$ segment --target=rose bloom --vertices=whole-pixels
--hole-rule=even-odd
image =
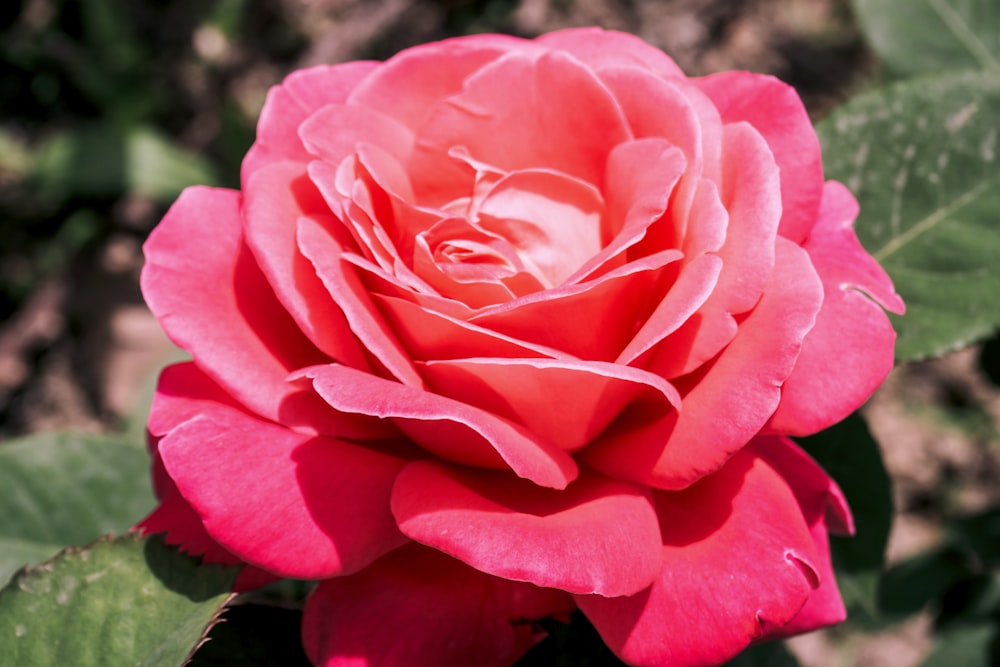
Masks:
[[[319,581],[305,604],[302,639],[316,665],[501,665],[513,662],[544,636],[538,620],[581,610],[620,659],[635,665],[708,665],[728,660],[752,642],[799,633],[842,620],[845,613],[830,564],[828,532],[851,533],[852,520],[842,494],[821,468],[787,437],[825,429],[859,407],[892,367],[894,334],[883,308],[904,309],[888,278],[854,237],[856,202],[843,185],[823,180],[818,141],[799,97],[772,77],[736,71],[690,79],[662,52],[627,34],[588,29],[557,32],[532,40],[482,34],[407,49],[384,63],[356,62],[297,71],[268,93],[255,142],[242,164],[242,191],[196,187],[186,190],[147,241],[142,287],[149,305],[173,340],[193,357],[162,372],[149,422],[159,506],[139,525],[209,562],[242,563],[241,590],[281,577]]]

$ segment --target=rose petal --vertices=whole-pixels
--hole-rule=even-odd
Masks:
[[[723,130],[723,147],[724,155],[719,193],[723,206],[730,216],[726,239],[719,252],[725,264],[715,293],[721,298],[727,311],[734,314],[745,312],[756,304],[764,287],[768,284],[775,261],[775,241],[782,210],[782,203],[778,195],[780,184],[779,172],[769,148],[761,136],[746,123],[726,125]]]
[[[711,98],[726,124],[747,121],[764,137],[773,153],[781,173],[780,189],[783,209],[779,234],[799,244],[806,239],[816,219],[822,192],[823,175],[819,142],[803,103],[794,88],[771,76],[744,72],[723,72],[692,81]]]
[[[419,307],[438,312],[459,319],[467,319],[477,312],[461,301],[441,296],[432,289],[425,290],[414,288],[405,276],[400,276],[398,270],[391,273],[363,257],[350,253],[345,253],[341,259],[353,266],[369,294],[374,295],[383,294],[411,302]]]
[[[326,66],[318,66],[293,72],[281,84],[270,89],[258,121],[256,141],[243,161],[241,179],[244,184],[257,169],[272,162],[290,160],[306,163],[311,157],[299,139],[298,130],[302,122],[315,111],[329,104],[343,103],[356,86],[381,67],[378,62],[359,61]]]
[[[158,501],[157,507],[133,529],[144,535],[163,533],[165,542],[178,547],[181,551],[199,557],[204,564],[244,565],[233,586],[235,592],[251,591],[277,581],[278,577],[245,563],[222,547],[208,534],[197,512],[183,497],[164,469],[159,455],[154,451],[153,458],[152,475]]]
[[[567,52],[597,71],[615,67],[639,67],[662,77],[684,77],[683,71],[662,50],[652,46],[634,35],[616,31],[607,31],[593,26],[593,28],[575,28],[556,31],[541,36],[535,41],[547,47]]]
[[[682,408],[677,414],[664,415],[648,410],[625,414],[609,427],[608,431],[582,453],[587,462],[606,474],[667,489],[679,489],[716,470],[736,451],[745,445],[767,421],[780,399],[781,385],[793,367],[804,338],[811,328],[821,303],[822,287],[803,249],[779,238],[775,270],[759,304],[740,325],[738,334],[717,360],[697,375],[681,380]]]
[[[435,360],[421,364],[421,371],[430,388],[439,394],[452,397],[519,424],[537,436],[565,450],[573,451],[587,444],[613,420],[626,405],[638,400],[654,404],[664,413],[680,407],[680,397],[672,386],[660,377],[644,371],[612,363],[535,359],[470,358],[450,360]]]
[[[320,224],[308,218],[298,220],[298,245],[304,256],[312,262],[320,279],[334,301],[342,310],[354,334],[374,357],[399,380],[413,386],[421,386],[423,382],[375,309],[367,292],[361,284],[352,266],[341,259],[342,248]]]
[[[377,70],[352,92],[349,99],[350,104],[379,111],[396,119],[406,127],[419,128],[432,106],[441,100],[460,91],[466,78],[493,60],[512,50],[535,50],[530,41],[502,35],[477,35],[473,37],[460,37],[423,45],[402,51],[381,65]]]
[[[830,555],[828,530],[842,534],[854,534],[853,520],[845,498],[840,490],[816,462],[787,438],[765,436],[754,439],[753,447],[791,486],[815,543],[818,560],[815,565],[821,583],[811,594],[803,608],[789,624],[768,628],[767,637],[786,637],[840,622],[846,618],[846,610],[838,589]]]
[[[657,520],[647,489],[594,475],[583,475],[564,490],[555,492],[502,473],[465,470],[429,461],[411,463],[400,473],[393,491],[392,508],[402,531],[411,538],[453,556],[479,570],[506,579],[529,582],[570,592],[614,596],[631,594],[648,587],[661,569],[661,541]]]
[[[577,476],[578,468],[572,458],[560,449],[502,418],[459,401],[336,365],[328,365],[304,370],[302,376],[311,379],[317,392],[338,410],[391,419],[419,445],[438,456],[458,463],[491,468],[508,468],[518,475],[543,486],[562,489]]]
[[[165,367],[158,377],[146,429],[154,437],[162,436],[174,428],[200,414],[207,405],[220,405],[235,409],[242,408],[231,396],[192,362],[182,362]]]
[[[603,245],[601,223],[604,212],[604,203],[600,193],[587,183],[556,172],[541,170],[523,170],[514,172],[500,179],[483,199],[479,208],[477,220],[481,227],[508,240],[519,252],[520,259],[531,267],[532,272],[546,288],[560,285],[589,259],[598,253]]]
[[[723,124],[718,112],[709,99],[686,79],[673,78],[665,79],[636,69],[611,69],[600,74],[620,104],[636,138],[660,138],[684,153],[687,165],[672,197],[669,216],[658,225],[659,231],[639,246],[641,251],[650,252],[650,248],[681,247],[687,252],[693,252],[688,235],[703,235],[709,229],[724,237],[724,231],[715,226],[703,228],[702,221],[692,217],[691,205],[705,181],[719,183],[721,174],[721,156],[723,144]]]
[[[765,627],[784,625],[797,615],[816,584],[816,552],[810,532],[784,479],[749,449],[736,454],[724,468],[682,492],[654,492],[663,538],[663,568],[651,588],[629,597],[605,598],[588,594],[574,597],[609,647],[629,664],[650,664],[692,667],[725,662],[763,634]]]
[[[144,244],[146,262],[141,275],[142,291],[147,303],[173,341],[191,354],[198,365],[236,399],[265,418],[278,419],[287,396],[296,390],[284,381],[291,370],[328,360],[300,331],[286,310],[282,308],[242,239],[242,222],[239,193],[227,190],[198,187],[186,189]]]
[[[368,363],[342,312],[332,300],[312,265],[298,250],[295,233],[297,219],[315,213],[329,217],[329,211],[305,174],[303,166],[292,163],[277,163],[261,167],[249,178],[244,195],[245,229],[247,243],[279,299],[290,312],[303,332],[326,354],[340,362],[359,368],[368,368]]]
[[[853,519],[847,501],[839,487],[815,460],[788,438],[777,436],[758,436],[752,443],[755,450],[789,483],[808,523],[814,525],[822,522],[833,533],[843,535],[853,535],[855,529]]]
[[[770,431],[793,435],[803,435],[817,432],[841,420],[860,406],[892,370],[895,333],[882,307],[901,313],[904,307],[888,276],[859,243],[851,227],[859,209],[856,202],[846,187],[831,181],[826,187],[819,220],[805,246],[824,285],[824,301],[815,325],[807,338],[795,367],[782,389],[781,402],[767,427]]]
[[[689,374],[717,355],[736,333],[737,325],[733,316],[747,311],[758,302],[772,272],[781,202],[777,196],[779,182],[777,168],[763,139],[747,123],[724,127],[725,153],[739,156],[725,162],[717,194],[712,186],[699,187],[692,201],[692,218],[686,232],[692,237],[683,241],[686,252],[715,250],[722,224],[726,224],[725,241],[717,252],[724,262],[717,284],[703,308],[661,344],[662,352],[649,367],[668,378]]]
[[[370,144],[396,156],[406,156],[412,148],[413,134],[411,130],[390,117],[372,109],[350,105],[330,104],[316,111],[299,126],[299,137],[311,154],[333,165],[338,165],[346,158],[354,154],[360,144]]]
[[[355,155],[347,158],[338,167],[322,161],[310,162],[308,169],[310,177],[334,214],[338,216],[354,241],[353,245],[342,241],[344,248],[353,248],[388,271],[407,281],[415,289],[424,289],[426,285],[411,280],[414,276],[408,272],[400,273],[406,267],[401,258],[409,262],[413,254],[414,236],[432,225],[442,217],[440,212],[418,209],[407,203],[412,196],[409,178],[395,157],[374,146],[363,144],[358,146]]]
[[[389,493],[397,473],[407,463],[402,459],[335,439],[303,435],[219,405],[214,410],[205,406],[202,414],[173,429],[158,442],[164,467],[184,497],[200,515],[207,531],[217,542],[240,559],[284,577],[311,579],[334,576],[359,570],[383,554],[405,542],[389,512]]]
[[[624,364],[631,364],[642,355],[657,345],[684,325],[709,297],[716,286],[722,267],[722,260],[715,254],[704,254],[694,259],[683,268],[677,280],[657,306],[653,313],[647,320],[619,356],[617,363]]]
[[[583,283],[571,284],[523,297],[509,303],[484,309],[470,318],[473,323],[518,339],[528,340],[580,358],[598,361],[611,361],[618,357],[654,307],[647,295],[663,292],[676,275],[671,265],[678,265],[683,253],[676,250],[665,250],[654,255],[638,259],[595,279]],[[601,323],[615,323],[615,326],[602,326]]]
[[[465,218],[443,218],[417,236],[413,256],[413,271],[443,296],[453,298],[475,308],[508,302],[522,293],[531,293],[544,288],[537,278],[527,272],[515,248],[504,237],[481,228]]]
[[[545,636],[535,621],[551,616],[562,616],[574,609],[571,599],[563,592],[488,576],[431,549],[410,545],[393,552],[356,575],[326,580],[308,597],[303,618],[304,645],[311,662],[319,667],[356,667],[360,665],[475,665],[481,667],[508,667]]]
[[[414,177],[414,187],[418,200],[433,206],[467,196],[471,191],[467,167],[457,162],[449,153],[450,147],[463,146],[471,157],[505,171],[537,168],[552,169],[601,187],[607,155],[614,146],[630,138],[629,130],[615,100],[592,72],[575,60],[557,51],[534,56],[521,53],[511,53],[484,67],[466,79],[462,92],[436,105],[426,123],[418,130],[416,146],[408,170]]]
[[[417,362],[438,359],[456,359],[486,356],[506,358],[522,358],[539,357],[560,358],[565,356],[557,351],[526,341],[516,339],[396,297],[372,294],[372,298],[410,357]]]
[[[605,180],[606,213],[603,223],[602,238],[609,239],[603,248],[593,254],[566,282],[572,284],[595,278],[624,264],[629,251],[647,236],[651,227],[664,216],[670,204],[676,184],[685,171],[686,161],[680,150],[661,139],[642,139],[617,145],[609,155]],[[675,247],[673,243],[664,243],[661,248]]]

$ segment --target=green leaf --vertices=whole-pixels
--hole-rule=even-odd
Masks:
[[[199,156],[178,146],[147,125],[138,125],[122,128],[110,121],[82,126],[74,130],[52,135],[37,151],[32,172],[40,190],[48,196],[59,199],[77,196],[90,197],[114,197],[128,192],[166,203],[171,202],[186,186],[200,184],[214,185],[217,181],[210,163]]]
[[[905,317],[892,317],[899,335],[895,354],[904,360],[938,355],[968,345],[991,334],[1000,324],[1000,209],[1000,167],[998,137],[1000,129],[1000,72],[955,74],[913,79],[863,95],[842,106],[818,126],[827,176],[843,182],[856,194],[862,208],[856,227],[860,239],[889,272],[908,307]]]
[[[850,614],[860,621],[870,623],[878,620],[877,601],[877,586],[883,568],[885,551],[892,517],[891,485],[877,445],[863,420],[855,413],[840,423],[816,435],[798,440],[803,446],[839,484],[850,505],[855,520],[856,534],[852,537],[831,536],[831,549],[839,585]]]
[[[952,520],[947,527],[947,531],[956,544],[969,550],[974,553],[977,561],[987,568],[1000,568],[1000,507],[994,507],[980,513]]]
[[[919,554],[893,566],[882,577],[879,588],[879,606],[882,611],[896,618],[916,614],[933,602],[938,602],[943,595],[959,581],[970,576],[963,554],[951,548],[941,548]]]
[[[997,635],[997,626],[993,624],[980,624],[960,628],[943,636],[937,643],[934,649],[925,661],[921,663],[921,667],[991,667],[995,665],[994,645]]]
[[[46,564],[18,573],[0,595],[0,665],[99,667],[122,665],[149,667],[179,667],[197,646],[229,598],[237,570],[215,566],[199,566],[195,560],[163,544],[160,538],[143,540],[132,534],[112,541],[102,540],[86,548],[67,551]]]
[[[128,132],[125,157],[128,188],[131,192],[164,202],[171,202],[186,187],[192,185],[215,185],[217,181],[210,164],[200,157],[178,146],[151,128],[139,126]]]
[[[938,72],[945,69],[978,68],[1000,68],[1000,5],[994,0],[855,0],[854,5],[857,16],[869,42],[892,75],[901,76]]]
[[[126,531],[152,509],[155,502],[149,479],[149,458],[144,448],[137,443],[92,435],[58,433],[37,435],[0,445],[0,584],[5,583],[11,574],[22,565],[47,559],[66,546],[89,543],[105,533]]]
[[[935,628],[940,631],[949,631],[955,627],[986,622],[995,618],[1000,610],[1000,575],[980,573],[962,580],[951,586],[942,597],[939,612],[935,621]]]

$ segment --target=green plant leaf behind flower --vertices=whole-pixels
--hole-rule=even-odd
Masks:
[[[155,503],[149,479],[149,456],[140,444],[112,437],[63,433],[46,433],[23,438],[0,446],[0,540],[0,585],[5,584],[13,572],[23,565],[48,559],[64,547],[89,543],[106,533],[126,531],[152,509]]]
[[[991,667],[997,664],[996,660],[1000,657],[996,649],[997,625],[989,623],[964,626],[941,637],[928,657],[921,663],[921,667]]]
[[[882,60],[890,77],[904,77],[949,69],[982,68],[1000,69],[1000,5],[994,0],[854,0],[855,12],[869,43]]]
[[[890,274],[907,305],[907,315],[893,318],[899,337],[895,354],[902,360],[929,357],[966,346],[990,335],[1000,324],[1000,212],[1000,71],[981,71],[914,78],[858,97],[836,110],[818,126],[827,176],[845,183],[857,196],[862,209],[855,227],[862,242]]]
[[[176,667],[184,663],[203,638],[232,594],[228,593],[236,576],[236,569],[199,565],[195,560],[164,544],[159,536],[143,540],[134,534],[111,540],[105,538],[85,548],[66,551],[47,563],[19,572],[0,594],[0,664],[38,667],[132,665],[147,667]]]

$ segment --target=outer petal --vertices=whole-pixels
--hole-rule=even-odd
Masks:
[[[143,246],[146,259],[141,278],[142,290],[147,303],[173,341],[192,354],[199,367],[242,403],[265,418],[277,420],[289,395],[298,390],[284,381],[291,370],[328,360],[306,338],[277,300],[242,239],[239,193],[227,190],[198,187],[185,190]],[[309,421],[319,417],[310,410],[301,417]],[[283,422],[289,423],[288,412]]]
[[[746,120],[763,135],[775,157],[781,173],[781,196],[783,209],[779,234],[800,244],[808,235],[816,218],[822,192],[823,175],[819,142],[801,99],[792,87],[772,77],[745,72],[724,72],[692,81],[712,99],[727,124]]]
[[[723,469],[682,492],[655,492],[655,500],[664,540],[664,563],[659,578],[649,589],[629,597],[574,596],[577,602],[613,651],[629,664],[680,667],[722,664],[764,633],[765,626],[784,625],[799,612],[817,582],[816,555],[810,532],[784,479],[748,449],[736,455]]]
[[[536,168],[559,170],[601,188],[607,155],[614,146],[631,137],[626,121],[612,96],[591,71],[575,60],[554,50],[534,58],[524,53],[511,53],[484,67],[468,78],[461,93],[436,105],[426,124],[418,131],[416,146],[408,170],[413,176],[417,198],[431,204],[438,204],[468,196],[469,177],[467,166],[452,158],[451,147],[464,146],[471,158],[505,171]]]
[[[311,158],[298,137],[298,128],[312,113],[328,104],[342,103],[358,84],[380,67],[381,63],[360,61],[329,66],[319,66],[295,72],[288,76],[281,85],[273,87],[269,92],[257,126],[257,139],[244,160],[242,167],[242,182],[246,183],[253,172],[263,165],[276,161],[291,160],[306,162]]]
[[[845,498],[840,490],[816,462],[787,438],[763,436],[755,439],[752,446],[791,486],[814,540],[818,559],[817,570],[821,584],[811,594],[804,607],[788,625],[767,628],[767,637],[781,637],[795,635],[840,622],[846,617],[846,610],[837,586],[830,555],[828,530],[842,534],[854,534],[853,520]]]
[[[808,523],[812,525],[822,522],[831,532],[841,535],[854,535],[854,523],[847,501],[839,487],[827,474],[820,465],[790,439],[778,436],[761,436],[754,439],[752,446],[790,485]]]
[[[562,489],[577,476],[578,469],[574,460],[562,450],[512,423],[491,413],[459,401],[336,365],[328,365],[305,370],[303,376],[311,379],[317,392],[337,410],[391,419],[421,447],[443,458],[460,463],[489,468],[510,469],[516,474],[543,486]]]
[[[303,636],[307,654],[317,667],[371,667],[469,665],[480,667],[508,667],[545,636],[535,623],[544,617],[566,615],[574,608],[571,599],[563,592],[490,577],[435,551],[414,545],[401,548],[353,576],[324,580],[308,599],[303,620]]]
[[[471,74],[509,51],[531,49],[531,42],[513,37],[497,35],[476,35],[445,40],[404,50],[380,66],[379,70],[352,93],[348,101],[354,105],[371,108],[394,117],[408,127],[416,129],[422,124],[432,106],[441,100],[461,90],[464,81]]]
[[[159,450],[165,469],[181,493],[201,517],[208,533],[225,549],[245,561],[282,576],[300,578],[321,578],[353,572],[406,541],[397,529],[389,510],[389,494],[396,475],[406,462],[398,458],[335,439],[305,436],[228,408],[203,406],[203,414],[178,426],[160,440]]]
[[[157,438],[164,435],[181,424],[197,416],[207,409],[225,407],[240,410],[241,406],[216,383],[192,362],[182,362],[166,367],[158,378],[147,425],[148,433]]]
[[[158,454],[154,451],[154,457],[152,473],[154,486],[159,502],[156,508],[133,529],[145,534],[165,533],[165,543],[177,546],[186,553],[197,556],[206,564],[245,565],[239,558],[227,551],[207,533],[199,515],[183,497],[164,469]],[[241,571],[234,585],[234,590],[238,592],[250,591],[274,582],[279,577],[247,564]]]
[[[402,531],[411,538],[453,556],[479,570],[500,577],[568,591],[613,596],[632,594],[650,585],[661,569],[661,537],[649,492],[641,487],[593,475],[582,476],[564,491],[551,491],[503,473],[465,470],[428,461],[411,463],[399,476],[393,491],[392,508]]]
[[[858,242],[852,228],[858,209],[856,201],[847,189],[839,183],[829,182],[826,187],[819,220],[805,246],[824,285],[824,302],[814,327],[805,340],[802,352],[791,375],[783,386],[781,401],[767,428],[773,432],[795,435],[814,433],[841,420],[861,405],[884,379],[892,367],[895,332],[882,307],[901,313],[904,307],[885,272]]]
[[[406,156],[412,148],[413,132],[390,117],[373,110],[351,105],[341,105],[331,104],[317,111],[299,126],[299,137],[310,153],[335,166],[356,151],[359,144],[366,143],[376,146],[395,156]]]
[[[615,418],[626,405],[639,400],[655,405],[664,413],[680,407],[680,398],[673,386],[655,374],[612,363],[530,359],[469,358],[465,359],[432,361],[420,366],[429,386],[437,393],[472,405],[522,425],[532,433],[566,450],[573,451],[587,444]]]
[[[634,35],[615,31],[605,31],[599,28],[578,28],[552,32],[538,38],[536,42],[545,46],[567,52],[599,72],[602,69],[614,67],[638,67],[652,72],[663,77],[685,77],[684,73],[663,51],[652,46]]]
[[[586,461],[606,474],[649,484],[663,489],[680,489],[722,466],[729,457],[753,438],[772,414],[780,398],[780,386],[794,366],[804,338],[811,328],[820,305],[821,286],[804,251],[784,239],[779,239],[775,270],[759,304],[741,324],[737,336],[716,360],[695,375],[684,378],[677,385],[682,393],[682,407],[678,414],[665,415],[639,407],[632,414],[627,411],[592,445],[581,453]]]

